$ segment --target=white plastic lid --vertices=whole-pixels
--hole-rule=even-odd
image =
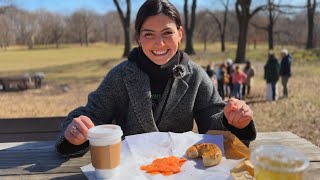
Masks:
[[[109,125],[101,125],[90,128],[88,132],[87,137],[88,140],[93,139],[113,139],[120,138],[123,134],[123,133],[120,126],[111,124],[107,124]]]

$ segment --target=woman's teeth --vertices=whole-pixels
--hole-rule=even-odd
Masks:
[[[151,51],[156,55],[162,55],[166,54],[168,50],[164,50],[166,51]]]

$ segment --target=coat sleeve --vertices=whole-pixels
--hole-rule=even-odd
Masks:
[[[248,146],[250,142],[256,138],[256,131],[253,119],[248,126],[242,129],[238,129],[229,124],[228,123],[226,118],[224,115],[224,108],[226,104],[222,99],[215,88],[212,85],[209,78],[207,76],[201,75],[202,76],[200,85],[199,85],[195,103],[195,118],[198,128],[199,133],[203,134],[210,130],[225,130],[230,131],[234,134],[243,142]],[[202,72],[199,73],[202,74]]]
[[[64,137],[64,133],[68,125],[72,122],[73,118],[79,117],[80,115],[84,115],[89,117],[95,125],[107,124],[111,123],[114,116],[115,111],[116,107],[116,102],[115,100],[117,95],[115,87],[113,85],[117,83],[113,82],[116,78],[113,77],[112,72],[110,72],[104,79],[97,89],[93,92],[89,94],[88,99],[86,106],[77,108],[71,112],[69,114],[66,119],[62,124],[62,130],[59,135],[57,141],[55,145],[56,150],[61,156],[68,157],[72,157],[81,156],[89,150],[89,145],[88,141],[80,145],[74,145],[68,142]]]

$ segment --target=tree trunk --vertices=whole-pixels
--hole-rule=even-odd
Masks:
[[[189,1],[185,0],[184,9],[185,23],[186,41],[186,45],[185,52],[190,55],[195,53],[193,46],[193,42],[192,37],[193,39],[193,33],[195,25],[195,20],[196,0],[193,0],[192,7],[191,18],[190,27],[189,24],[189,19],[188,6],[188,2]]]
[[[124,28],[125,42],[125,46],[124,51],[122,57],[127,57],[129,55],[131,48],[130,35],[130,31],[129,27],[125,27],[127,28]]]
[[[205,38],[204,41],[204,52],[206,52],[207,48],[207,38]]]
[[[307,40],[306,49],[312,49],[314,48],[313,39],[314,22],[314,17],[316,5],[316,2],[317,4],[316,0],[313,0],[313,3],[311,3],[311,0],[308,0],[307,7],[308,24],[308,31]]]
[[[239,26],[239,33],[238,38],[237,49],[235,61],[237,63],[243,63],[245,62],[246,52],[247,38],[248,30],[248,26],[249,18],[247,17],[243,17],[238,20]]]
[[[192,54],[196,54],[195,53],[193,46],[192,34],[189,30],[186,34],[186,45],[185,52],[190,55]]]
[[[88,27],[86,27],[85,32],[85,43],[87,48],[89,45],[88,31],[88,28],[87,30]]]
[[[275,22],[273,13],[274,9],[271,7],[273,7],[273,3],[269,0],[268,4],[269,18],[269,25],[267,26],[268,36],[268,40],[269,50],[273,50],[274,47],[273,42],[273,34],[274,20]]]
[[[268,26],[268,42],[269,50],[272,50],[274,48],[273,39],[273,24],[270,23]]]
[[[221,46],[221,52],[225,52],[225,36],[223,32],[220,36]]]
[[[260,6],[254,9],[252,13],[250,13],[251,0],[237,0],[235,4],[235,6],[237,17],[239,29],[239,31],[236,56],[235,61],[237,63],[245,63],[246,51],[247,38],[248,30],[248,25],[251,17],[259,11],[263,9],[266,6],[264,5]]]
[[[119,2],[118,0],[114,0],[114,4],[115,4],[119,15],[122,23],[124,32],[125,40],[125,46],[124,50],[123,57],[127,57],[129,55],[131,48],[130,28],[130,22],[131,4],[131,0],[126,0],[127,5],[127,9],[126,16],[124,16],[122,9],[120,7]]]

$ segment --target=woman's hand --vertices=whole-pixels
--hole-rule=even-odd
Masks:
[[[70,124],[68,126],[64,134],[65,138],[72,144],[77,145],[79,145],[87,141],[87,134],[89,129],[93,127],[94,127],[94,125],[90,118],[82,115],[77,118],[74,118]]]
[[[244,101],[232,98],[228,101],[227,105],[224,108],[224,114],[227,119],[229,124],[239,129],[242,129],[246,127],[250,122],[253,118],[253,113],[249,106],[244,102]]]

